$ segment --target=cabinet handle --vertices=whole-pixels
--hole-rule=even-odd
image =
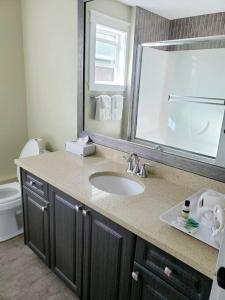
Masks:
[[[85,210],[85,208],[82,212],[83,216],[85,217],[91,212],[89,210]]]
[[[31,180],[30,180],[29,184],[32,186],[35,186],[35,182]]]
[[[46,209],[47,211],[48,206],[41,206],[42,213],[43,211],[44,213]]]
[[[32,203],[43,212],[46,212],[44,211],[48,209],[48,205],[42,206],[38,204],[38,203],[31,199],[28,200]]]
[[[133,280],[138,281],[139,279],[139,272],[134,272],[133,270],[132,275]]]
[[[169,278],[171,276],[172,272],[172,270],[166,266],[164,270],[164,274],[168,276]]]
[[[82,210],[83,206],[81,205],[76,205],[75,207],[75,211],[78,212],[80,212]]]

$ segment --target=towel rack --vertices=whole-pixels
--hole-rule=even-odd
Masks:
[[[190,96],[184,96],[172,95],[172,94],[168,96],[168,101],[173,102],[186,102],[199,103],[203,104],[220,105],[225,105],[225,99],[219,98],[202,97]]]
[[[125,99],[124,95],[126,94],[122,92],[123,93],[119,92],[93,92],[89,94],[90,99],[94,99],[99,96],[102,95],[109,95],[107,96],[119,95],[123,96]]]

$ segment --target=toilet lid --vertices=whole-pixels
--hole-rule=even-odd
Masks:
[[[44,148],[44,144],[42,139],[32,139],[28,141],[23,148],[19,157],[20,158],[25,158],[37,155],[39,155]],[[17,167],[17,176],[19,183],[20,181],[20,169],[21,168]]]

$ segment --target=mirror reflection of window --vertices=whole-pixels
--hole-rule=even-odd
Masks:
[[[132,88],[131,84],[132,80],[133,55],[136,8],[125,4],[116,0],[96,0],[92,1],[88,1],[86,5],[85,42],[85,113],[84,124],[85,130],[99,134],[119,139],[127,139],[128,133],[130,105],[132,98]]]
[[[129,37],[129,24],[118,19],[110,17],[101,13],[92,10],[91,15],[90,58],[90,80],[89,85],[91,91],[124,91],[126,87],[127,54]]]
[[[95,84],[103,84],[107,83],[124,86],[125,76],[126,45],[127,33],[125,32],[115,30],[115,29],[97,24],[96,29],[96,40],[95,63]]]

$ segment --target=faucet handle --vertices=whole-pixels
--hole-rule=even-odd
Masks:
[[[140,171],[137,175],[140,177],[145,178],[147,177],[147,174],[146,167],[152,168],[153,166],[147,163],[145,163],[141,166]]]
[[[133,175],[134,169],[134,165],[132,159],[129,159],[128,162],[128,166],[127,171],[128,173],[132,173]]]
[[[127,171],[129,173],[133,173],[134,166],[132,158],[133,156],[133,154],[129,154],[129,156],[124,155],[123,158],[128,162],[128,166]]]
[[[133,170],[133,174],[138,175],[140,172],[140,164],[139,166],[140,159],[137,155],[135,158],[135,162]]]

